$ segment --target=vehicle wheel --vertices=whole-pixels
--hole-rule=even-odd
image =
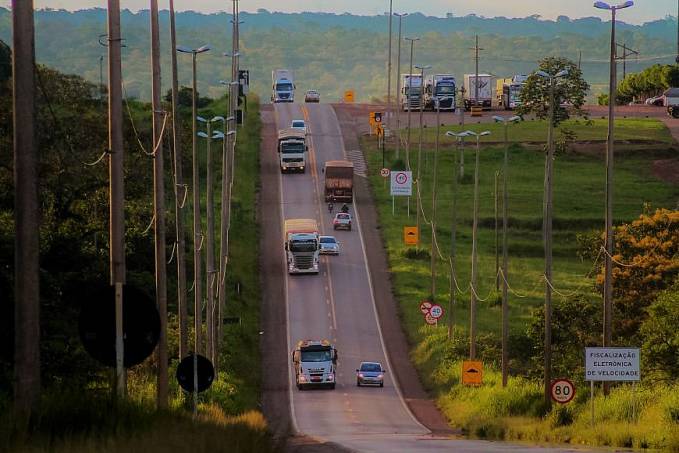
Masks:
[[[333,382],[330,386],[331,389],[335,389],[336,388],[336,384],[334,383]]]
[[[349,231],[351,231],[352,227],[351,229],[351,224],[348,228]]]
[[[337,227],[335,226],[332,227],[334,228],[332,229],[337,230]]]
[[[382,383],[384,382],[380,383],[380,387],[384,387],[384,383]]]
[[[356,382],[356,386],[359,387],[361,386],[360,382],[358,379]]]

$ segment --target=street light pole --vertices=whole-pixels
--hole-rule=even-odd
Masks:
[[[508,347],[509,327],[508,316],[509,312],[508,297],[508,181],[509,177],[508,172],[508,153],[509,149],[508,134],[508,128],[510,124],[521,120],[520,116],[513,116],[509,118],[505,118],[500,116],[494,116],[495,121],[504,124],[504,143],[503,178],[503,190],[502,215],[503,219],[502,244],[502,304],[502,381],[503,388],[507,386],[509,357]]]
[[[437,184],[438,162],[439,145],[440,123],[440,99],[435,99],[435,104],[437,112],[436,118],[437,124],[436,132],[435,149],[433,171],[432,204],[431,235],[431,249],[430,253],[431,257],[430,269],[431,277],[431,301],[433,305],[435,303],[436,287],[436,255],[437,251],[436,244],[436,206]]]
[[[552,306],[552,239],[553,191],[554,132],[555,98],[555,89],[556,79],[568,75],[568,70],[563,70],[553,75],[537,70],[536,75],[548,80],[550,85],[550,103],[548,133],[548,150],[546,155],[544,183],[543,218],[543,237],[545,257],[545,267],[544,271],[545,285],[545,309],[544,370],[543,382],[544,388],[544,399],[546,404],[551,406],[551,394],[550,390],[551,380],[552,324],[551,326]]]
[[[396,87],[396,118],[397,124],[396,128],[398,132],[396,147],[396,159],[400,158],[401,135],[400,116],[401,107],[398,101],[401,89],[400,83],[401,73],[401,52],[402,30],[402,21],[403,17],[408,15],[408,13],[395,13],[393,14],[399,17],[398,40],[397,62]]]
[[[606,162],[606,201],[605,238],[606,246],[604,288],[603,347],[611,346],[612,340],[612,315],[613,303],[612,296],[612,261],[614,241],[613,220],[613,184],[614,162],[614,111],[616,95],[615,27],[616,11],[633,5],[633,1],[629,1],[616,5],[610,5],[604,2],[598,1],[593,4],[595,8],[611,10],[611,29],[609,83],[608,128]],[[608,395],[608,385],[604,384],[604,393]]]
[[[389,126],[391,127],[392,104],[391,103],[391,87],[392,65],[392,27],[393,5],[393,0],[389,0],[388,31],[388,46],[387,83],[387,118]]]
[[[421,158],[422,150],[423,128],[424,92],[424,71],[432,67],[429,65],[417,65],[416,68],[420,70],[420,76],[421,78],[420,83],[419,116],[419,140],[418,147],[417,170],[417,174],[415,182],[417,194],[416,201],[416,225],[419,238],[420,231],[421,199]]]

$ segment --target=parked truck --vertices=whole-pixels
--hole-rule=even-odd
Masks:
[[[439,101],[439,107],[441,111],[455,111],[456,87],[456,82],[455,77],[451,74],[435,74],[426,78],[425,85],[425,110],[436,110],[436,102]]]
[[[528,76],[524,75],[514,75],[514,77],[498,79],[496,85],[496,92],[497,104],[499,108],[503,108],[506,110],[513,110],[521,105],[520,94],[527,80]]]
[[[353,199],[353,183],[354,167],[352,162],[345,160],[335,160],[331,161],[326,161],[324,168],[325,182],[325,202],[333,201],[351,203]]]
[[[466,110],[470,110],[472,106],[482,107],[484,109],[489,109],[492,107],[493,93],[493,82],[494,77],[489,74],[478,74],[478,83],[477,80],[476,74],[465,74],[463,84],[465,91],[464,105]],[[476,91],[477,83],[478,85],[478,100],[476,97]]]
[[[299,340],[292,354],[292,361],[294,369],[296,384],[299,390],[311,387],[328,387],[334,390],[336,383],[336,371],[338,355],[335,347],[327,340]]]
[[[316,220],[312,219],[289,219],[284,222],[284,248],[286,255],[286,260],[289,274],[308,273],[319,273],[319,255],[320,251],[319,236],[319,230]]]
[[[401,82],[400,104],[402,111],[415,110],[419,110],[422,104],[423,86],[422,76],[419,74],[402,74],[401,76],[402,84]]]
[[[271,100],[273,103],[286,102],[294,102],[294,95],[295,85],[292,71],[287,69],[277,69],[272,71],[272,91]]]
[[[306,141],[306,132],[302,130],[294,128],[286,128],[278,131],[278,142],[277,149],[279,156],[279,160],[281,173],[292,171],[299,171],[304,173],[306,168],[306,151],[309,149]]]

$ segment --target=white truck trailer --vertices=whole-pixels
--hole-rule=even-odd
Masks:
[[[466,110],[470,110],[474,106],[481,107],[484,109],[490,109],[492,106],[494,82],[494,77],[489,74],[479,74],[477,79],[476,74],[465,74],[463,84],[465,91],[464,105]],[[478,87],[478,99],[477,96],[477,85]]]
[[[286,102],[294,102],[294,93],[295,87],[293,74],[291,70],[285,69],[277,69],[272,71],[272,91],[271,100],[273,103]]]

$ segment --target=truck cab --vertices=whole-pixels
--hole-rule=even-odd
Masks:
[[[400,97],[400,106],[403,111],[414,110],[418,110],[421,108],[423,100],[423,82],[421,74],[401,74],[402,79]]]
[[[300,340],[292,353],[292,359],[295,375],[296,384],[299,390],[311,387],[327,387],[334,389],[336,385],[336,371],[338,355],[335,347],[327,340]]]
[[[441,111],[455,111],[456,101],[456,80],[452,74],[436,74],[428,77],[425,86],[425,109],[436,110],[436,103],[439,102],[439,107]]]
[[[271,100],[273,103],[286,102],[294,102],[294,94],[295,86],[292,71],[285,69],[278,69],[273,71],[272,72],[272,93]]]
[[[278,142],[277,149],[279,156],[279,161],[281,173],[292,171],[298,171],[304,173],[306,169],[306,153],[308,150],[308,146],[306,142],[306,131],[296,128],[289,128],[278,131]]]
[[[316,220],[312,219],[287,219],[284,224],[284,248],[286,256],[287,269],[289,274],[312,273],[318,274],[320,254],[319,231]]]

